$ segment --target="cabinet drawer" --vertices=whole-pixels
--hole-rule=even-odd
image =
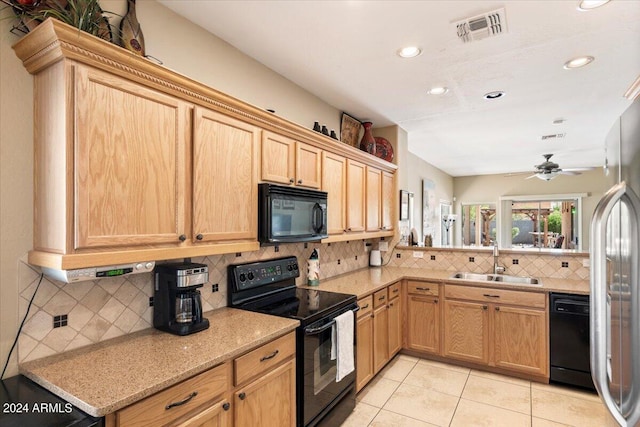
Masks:
[[[400,296],[400,282],[398,282],[388,286],[388,300],[391,300]]]
[[[490,288],[453,285],[445,285],[445,294],[446,298],[450,298],[471,300],[483,302],[491,302],[529,307],[546,308],[546,295],[543,293],[539,293]]]
[[[411,294],[428,295],[435,296],[439,296],[439,285],[435,283],[429,282],[414,281],[408,280],[407,285],[408,293]]]
[[[117,425],[122,427],[131,426],[152,426],[165,425],[223,394],[229,389],[228,364],[224,364],[186,380],[121,410],[116,413]]]
[[[386,304],[387,300],[387,289],[385,288],[383,289],[378,291],[373,294],[373,308],[375,309],[381,306]]]
[[[369,315],[373,309],[373,297],[374,296],[370,295],[362,298],[357,301],[358,306],[360,309],[357,313],[357,318],[360,318],[366,315]]]
[[[246,354],[235,359],[234,364],[235,380],[234,385],[238,385],[271,369],[285,360],[290,356],[295,355],[295,333],[293,332],[262,346]]]

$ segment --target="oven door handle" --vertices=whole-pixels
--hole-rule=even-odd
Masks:
[[[320,333],[330,328],[335,324],[335,320],[333,320],[328,323],[322,326],[313,328],[309,327],[305,328],[304,331],[306,335],[315,335]],[[351,310],[354,314],[355,313],[360,310],[360,307],[355,307],[355,308]]]

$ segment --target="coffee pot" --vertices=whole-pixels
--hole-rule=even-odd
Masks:
[[[202,314],[201,294],[198,288],[202,287],[208,280],[208,267],[203,264],[189,263],[188,262],[157,265],[155,272],[154,299],[154,327],[167,332],[179,335],[185,335],[197,332],[209,328],[209,322]]]

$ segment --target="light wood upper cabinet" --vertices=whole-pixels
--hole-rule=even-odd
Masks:
[[[346,190],[347,184],[346,159],[339,155],[324,151],[322,155],[322,190],[328,193],[327,208],[328,212],[327,217],[327,228],[328,234],[341,234],[345,232],[346,228]]]
[[[79,65],[75,68],[75,139],[74,178],[76,197],[74,207],[75,236],[74,249],[144,245],[164,243],[179,243],[178,237],[185,233],[185,171],[183,167],[190,134],[189,105],[179,100],[102,71]],[[60,226],[47,221],[51,211],[44,210],[50,202],[45,198],[36,197],[36,247],[48,247],[48,228]],[[36,186],[47,186],[46,170],[38,170],[36,174]],[[52,149],[40,146],[38,151]]]
[[[347,231],[352,232],[365,231],[365,218],[366,208],[365,204],[366,188],[366,166],[362,163],[347,159],[347,202],[346,215]]]
[[[260,128],[201,107],[196,107],[195,112],[193,155],[193,191],[192,195],[193,211],[193,240],[208,242],[214,241],[247,240],[257,240],[257,177],[260,136]]]
[[[381,209],[381,228],[386,231],[394,229],[395,215],[395,210],[397,205],[395,195],[396,195],[395,184],[395,175],[386,171],[382,171]]]
[[[284,184],[317,189],[321,188],[321,166],[322,150],[318,148],[265,130],[262,139],[262,169],[261,180]]]
[[[367,166],[366,169],[366,231],[379,231],[381,228],[381,205],[382,183],[382,172],[378,169]]]

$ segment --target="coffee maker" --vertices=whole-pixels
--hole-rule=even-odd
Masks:
[[[187,335],[209,328],[209,322],[202,314],[202,306],[199,288],[203,286],[208,280],[208,267],[203,264],[185,262],[157,265],[155,271],[154,302],[153,324],[157,329],[178,335]]]

